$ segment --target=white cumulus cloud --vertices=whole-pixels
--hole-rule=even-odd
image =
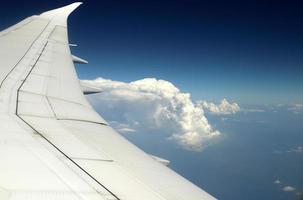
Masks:
[[[296,190],[294,187],[290,186],[286,186],[282,188],[283,191],[288,192],[292,192]]]
[[[221,104],[216,104],[211,102],[203,101],[199,101],[198,100],[197,105],[211,113],[222,115],[225,115],[232,114],[236,113],[240,111],[240,108],[238,104],[234,102],[235,103],[231,103],[229,102],[225,99],[224,99],[219,103]]]
[[[201,150],[219,137],[221,133],[213,128],[208,121],[200,104],[193,103],[190,97],[190,94],[182,92],[170,82],[163,80],[158,80],[154,78],[147,78],[127,83],[103,78],[98,78],[94,80],[82,80],[85,84],[100,88],[102,92],[100,94],[94,95],[88,97],[91,102],[102,115],[108,120],[115,120],[116,126],[112,124],[118,131],[125,132],[154,131],[163,133],[170,139],[174,140],[187,149],[194,150]],[[237,104],[230,104],[224,99],[220,105],[220,112],[234,112],[239,109]]]

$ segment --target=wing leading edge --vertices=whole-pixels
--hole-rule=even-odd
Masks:
[[[73,60],[69,45],[67,31],[67,19],[70,13],[82,3],[75,3],[65,7],[46,12],[38,16],[31,17],[18,25],[0,33],[0,57],[1,61],[0,74],[1,85],[0,90],[0,156],[4,164],[0,164],[0,199],[96,199],[151,200],[187,200],[214,199],[213,197],[162,164],[132,144],[112,129],[104,119],[95,112],[85,98],[74,67]]]

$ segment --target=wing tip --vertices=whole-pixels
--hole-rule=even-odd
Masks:
[[[50,20],[55,21],[60,25],[66,25],[66,21],[69,15],[77,8],[82,4],[84,3],[82,2],[74,2],[74,3],[55,9],[45,12],[44,11],[41,15],[40,13],[40,17],[46,18]]]
[[[75,2],[66,6],[69,6],[74,5],[78,7],[79,6],[83,4],[83,2]]]

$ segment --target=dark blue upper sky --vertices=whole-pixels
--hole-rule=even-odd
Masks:
[[[130,81],[147,77],[154,77],[169,80],[185,91],[191,93],[194,99],[206,99],[218,101],[224,97],[243,103],[303,103],[303,2],[290,0],[258,1],[231,1],[165,0],[141,1],[113,0],[107,1],[87,1],[70,17],[70,41],[79,45],[72,52],[89,60],[90,64],[86,66],[78,66],[79,78],[94,78],[100,76],[117,80]],[[28,16],[71,3],[72,1],[53,0],[49,1],[25,0],[27,1],[10,1],[2,2],[0,7],[1,29],[13,24]]]

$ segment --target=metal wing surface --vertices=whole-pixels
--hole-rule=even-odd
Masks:
[[[214,199],[213,197],[199,188],[129,142],[113,130],[104,119],[95,112],[85,98],[76,73],[68,40],[67,25],[67,19],[70,13],[82,3],[75,3],[68,6],[46,12],[39,15],[30,17],[0,33],[0,200],[16,199],[20,200],[35,199],[67,200],[71,199],[146,200],[203,200]]]

